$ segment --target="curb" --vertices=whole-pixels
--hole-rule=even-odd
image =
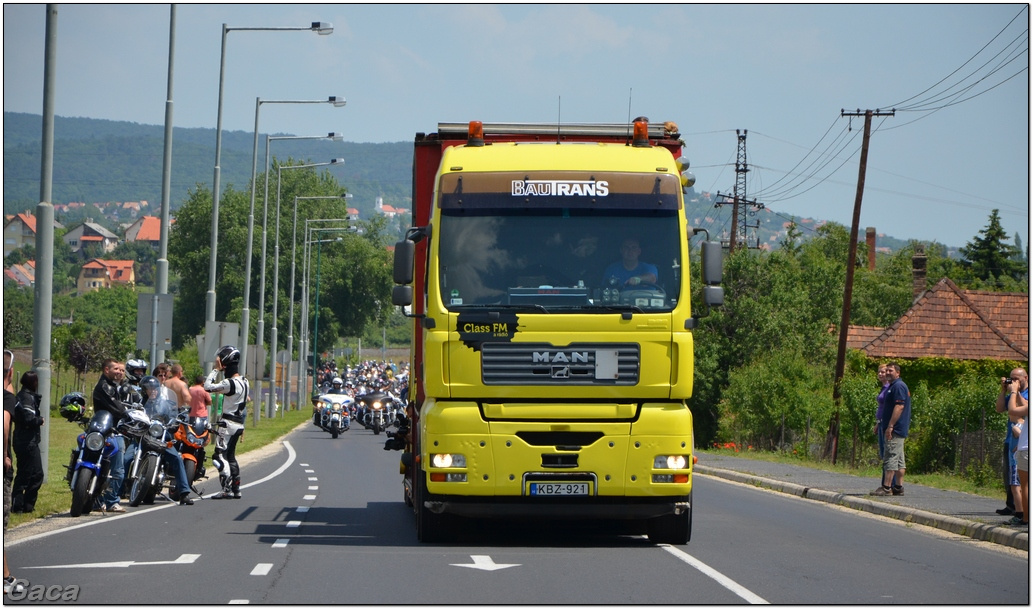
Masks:
[[[834,492],[765,478],[736,471],[697,465],[693,466],[696,473],[725,479],[809,499],[850,508],[911,523],[925,525],[978,540],[998,544],[1029,552],[1029,532],[1004,527],[1000,525],[981,523],[926,511],[889,504]]]

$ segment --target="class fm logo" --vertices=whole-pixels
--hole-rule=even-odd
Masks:
[[[513,180],[512,185],[512,196],[578,196],[601,197],[609,196],[608,181],[577,181],[555,180]]]

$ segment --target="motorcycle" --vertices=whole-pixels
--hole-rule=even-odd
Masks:
[[[143,415],[148,419],[146,432],[138,434],[136,450],[132,464],[127,470],[125,483],[129,485],[129,505],[135,508],[142,503],[151,504],[164,485],[166,480],[175,480],[175,474],[168,463],[162,458],[166,448],[174,444],[173,429],[178,429],[178,423],[174,417],[176,405],[168,400],[153,400],[147,402]],[[142,421],[139,410],[132,410],[129,416],[134,419]],[[139,432],[133,429],[134,435]]]
[[[121,458],[117,445],[111,440],[116,431],[114,417],[109,411],[96,412],[87,422],[85,418],[85,397],[80,394],[69,394],[62,398],[61,414],[70,422],[79,424],[84,432],[77,437],[77,446],[72,450],[66,478],[72,492],[70,515],[74,517],[90,513],[95,503],[107,485],[112,459]]]
[[[214,431],[205,421],[197,420],[191,423],[188,415],[184,413],[177,417],[177,423],[178,427],[174,433],[175,445],[183,460],[187,479],[194,493],[201,497],[203,495],[194,487],[194,483],[206,477],[206,469],[204,465],[206,454],[205,448],[210,442]]]
[[[331,434],[332,438],[336,439],[342,431],[350,430],[350,421],[348,409],[354,398],[345,394],[324,394],[319,396],[319,400],[322,402],[320,427]]]
[[[382,391],[376,391],[360,396],[358,399],[364,404],[364,412],[361,422],[365,428],[373,430],[374,435],[379,435],[381,431],[385,430],[388,424],[385,414],[386,410],[392,405],[393,401],[390,395]]]

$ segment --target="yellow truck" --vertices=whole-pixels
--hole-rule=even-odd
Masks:
[[[692,416],[686,401],[692,394],[694,317],[690,305],[689,240],[694,231],[687,225],[683,191],[693,183],[676,125],[637,119],[630,124],[545,125],[541,124],[441,123],[436,133],[416,135],[413,168],[413,226],[395,247],[393,304],[405,307],[414,324],[407,426],[392,440],[400,451],[405,502],[414,509],[420,541],[449,541],[463,518],[541,518],[639,521],[653,542],[685,544],[691,536],[694,449]],[[722,304],[720,243],[702,242],[703,296],[708,307]]]

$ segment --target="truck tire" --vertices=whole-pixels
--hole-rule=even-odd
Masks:
[[[448,516],[431,512],[424,504],[425,499],[430,496],[427,490],[425,475],[421,469],[416,472],[418,477],[417,492],[415,499],[415,508],[418,540],[422,543],[436,543],[448,541],[452,538],[451,523]]]
[[[690,496],[690,507],[680,514],[673,514],[652,518],[647,521],[647,534],[650,541],[654,543],[664,543],[674,545],[684,545],[690,541],[692,520],[691,495]]]
[[[148,455],[144,459],[139,468],[136,478],[133,479],[129,495],[129,505],[132,507],[138,507],[141,503],[145,502],[151,490],[151,483],[158,460],[156,456],[152,455]]]
[[[93,496],[90,492],[90,486],[94,476],[93,470],[83,467],[78,473],[74,487],[72,490],[72,498],[70,512],[70,517],[78,517],[83,514],[88,514],[92,509]]]

